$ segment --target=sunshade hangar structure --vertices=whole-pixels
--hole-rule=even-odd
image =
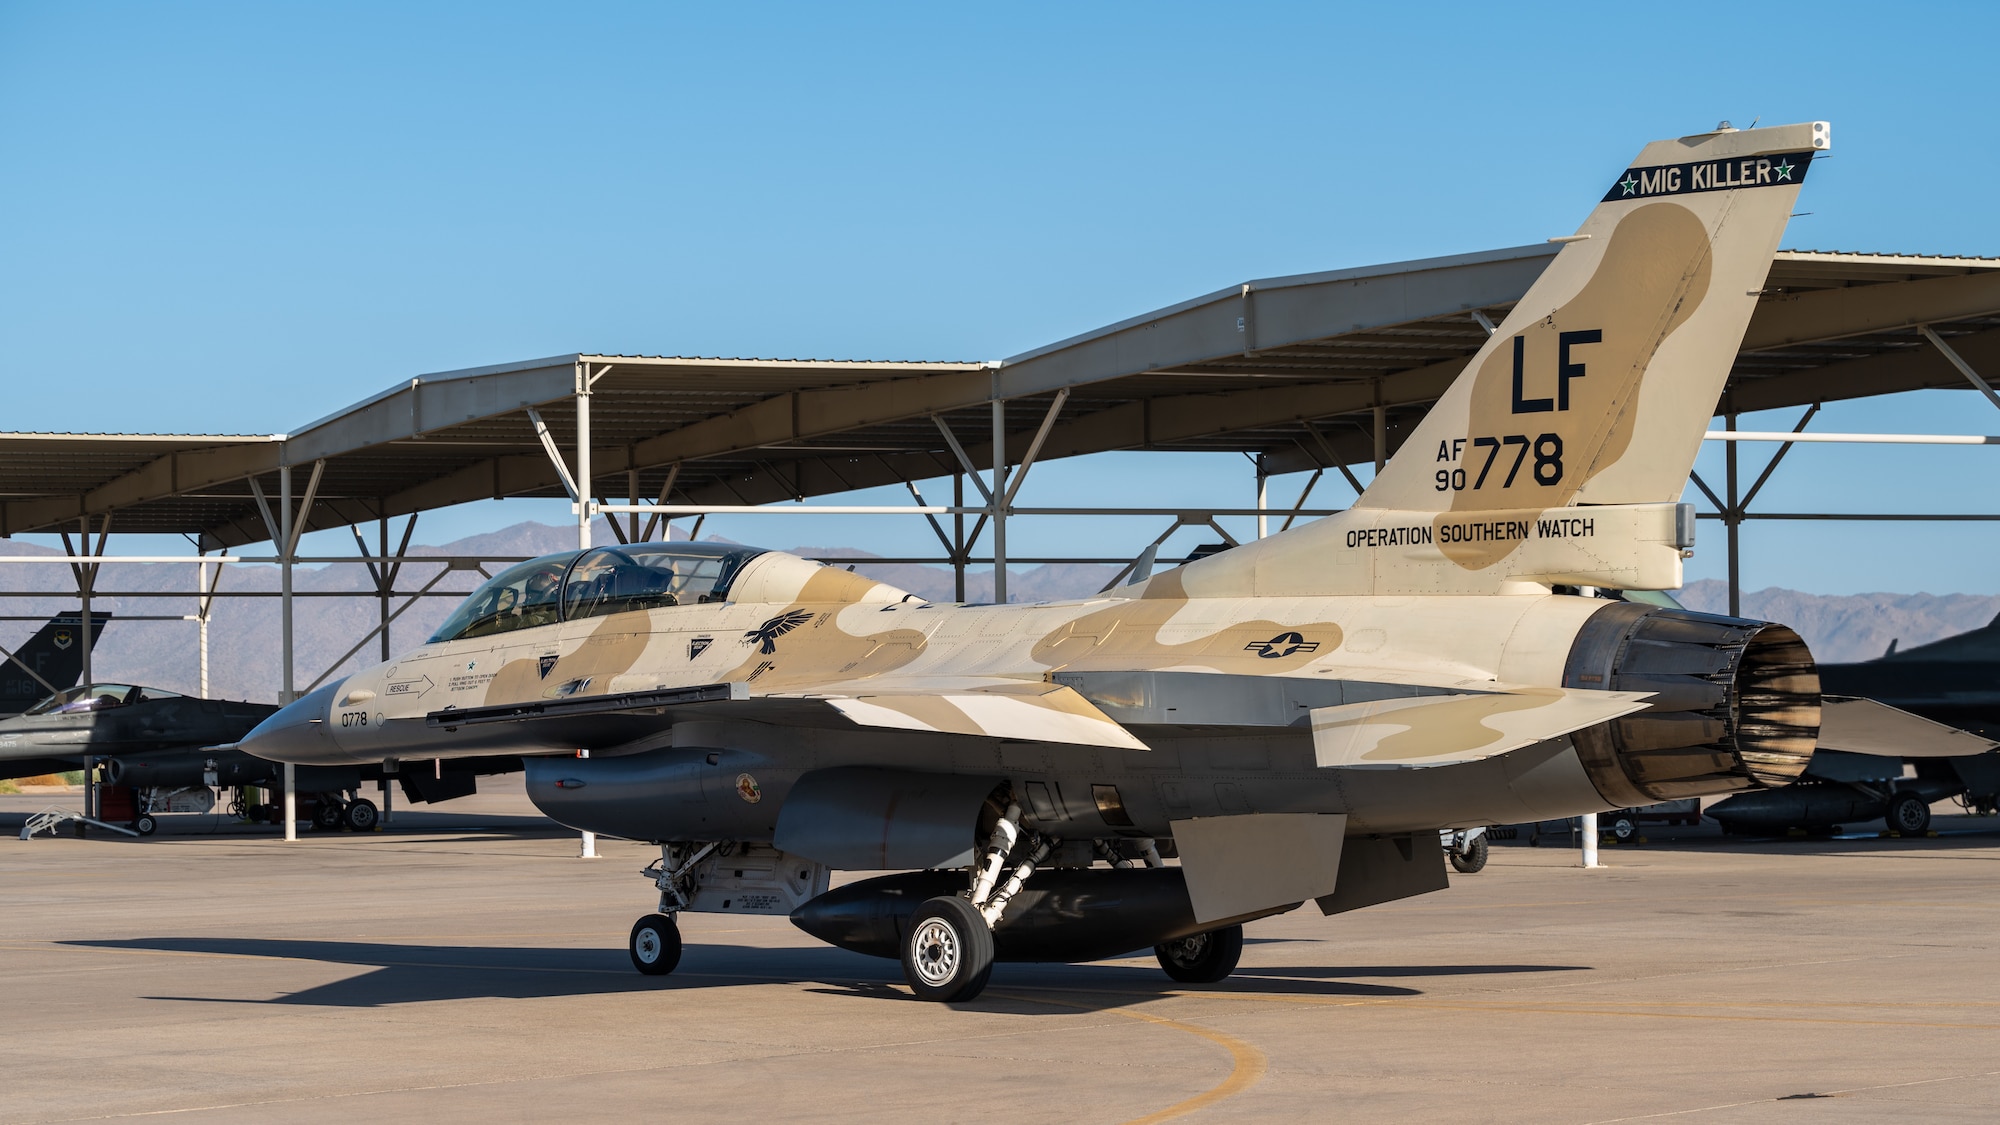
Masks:
[[[215,552],[271,542],[270,553],[215,556],[277,563],[284,569],[286,695],[293,693],[289,575],[304,531],[381,523],[379,552],[310,562],[365,562],[376,575],[385,647],[397,559],[385,530],[390,518],[487,498],[571,496],[583,540],[600,514],[621,538],[648,538],[659,520],[953,476],[954,498],[896,508],[930,517],[953,567],[996,564],[996,597],[1004,599],[1007,519],[1086,510],[1019,508],[1012,500],[1034,461],[1117,450],[1238,451],[1255,458],[1257,478],[1304,470],[1333,471],[1386,459],[1555,255],[1555,244],[1255,281],[1229,287],[997,362],[956,363],[722,359],[577,354],[414,377],[331,415],[277,436],[0,434],[0,535],[64,534],[72,549],[80,595],[110,596],[95,584],[109,533],[184,533]],[[1787,250],[1776,255],[1717,413],[1724,416],[1926,388],[1966,388],[1990,397],[2000,366],[2000,259]],[[1757,516],[1732,478],[1719,488],[1700,481],[1728,529],[1733,577],[1737,526]],[[1172,512],[1174,525],[1211,523],[1221,511]]]

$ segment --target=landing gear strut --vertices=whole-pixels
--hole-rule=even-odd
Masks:
[[[662,857],[641,872],[652,879],[659,892],[659,912],[645,916],[635,923],[628,940],[628,950],[635,968],[643,975],[666,976],[677,967],[682,954],[682,944],[677,922],[678,912],[687,908],[698,889],[694,875],[696,866],[718,849],[718,843],[710,842],[697,848],[691,844],[662,844]]]
[[[901,958],[906,980],[918,998],[942,1002],[970,1001],[982,991],[990,976],[994,955],[993,927],[998,924],[1008,903],[1060,841],[1020,827],[1022,811],[1018,803],[1010,801],[973,873],[971,889],[963,895],[934,897],[919,905],[902,940]]]

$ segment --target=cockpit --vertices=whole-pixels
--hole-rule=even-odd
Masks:
[[[429,640],[432,644],[617,613],[725,601],[732,583],[750,559],[765,553],[764,549],[727,544],[682,542],[633,544],[542,557],[508,568],[475,590]]]
[[[153,700],[181,698],[180,694],[155,688],[105,683],[98,683],[74,687],[45,698],[25,711],[26,716],[97,711]]]

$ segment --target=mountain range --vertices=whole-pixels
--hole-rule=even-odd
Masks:
[[[2000,596],[1909,594],[1818,595],[1774,587],[1743,594],[1743,615],[1792,624],[1825,663],[1874,659],[1895,639],[1903,649],[1984,625],[2000,613]],[[103,569],[94,606],[118,615],[93,653],[94,676],[98,681],[131,682],[191,693],[200,691],[197,633],[191,596],[147,596],[194,589],[194,567],[186,564],[128,564]],[[210,626],[210,696],[274,701],[281,685],[277,569],[270,566],[235,565],[226,570],[221,589],[252,596],[216,598]],[[436,578],[431,594],[400,612],[390,628],[392,654],[426,639],[483,575],[472,569],[448,570],[424,557],[451,556],[514,559],[562,551],[574,545],[574,529],[528,522],[435,546],[412,546],[396,587],[410,592]],[[375,626],[380,611],[366,567],[356,565],[300,566],[295,573],[295,687],[306,690]],[[13,565],[4,571],[13,591],[48,591],[46,595],[10,598],[4,614],[19,619],[0,623],[0,642],[11,648],[34,631],[37,619],[77,607],[72,576],[65,565]],[[1049,564],[1009,571],[1010,600],[1026,602],[1090,596],[1108,584],[1119,568],[1092,564]],[[858,572],[932,600],[952,600],[954,579],[949,567],[868,562],[867,552],[845,548],[799,547],[797,553],[850,563]],[[1678,596],[1693,610],[1725,612],[1727,587],[1718,580],[1691,582]],[[358,669],[381,658],[380,642],[372,640],[327,675]],[[967,601],[991,599],[991,575],[968,574]],[[0,542],[0,555],[60,555],[53,550],[24,543]]]

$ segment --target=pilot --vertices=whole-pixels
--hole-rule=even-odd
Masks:
[[[573,619],[594,616],[610,611],[608,603],[613,593],[616,558],[607,552],[589,557],[570,574],[567,584],[568,615]]]
[[[556,572],[543,570],[530,575],[525,584],[526,595],[520,614],[521,619],[520,626],[524,628],[556,623],[559,617],[558,604],[560,578]]]

